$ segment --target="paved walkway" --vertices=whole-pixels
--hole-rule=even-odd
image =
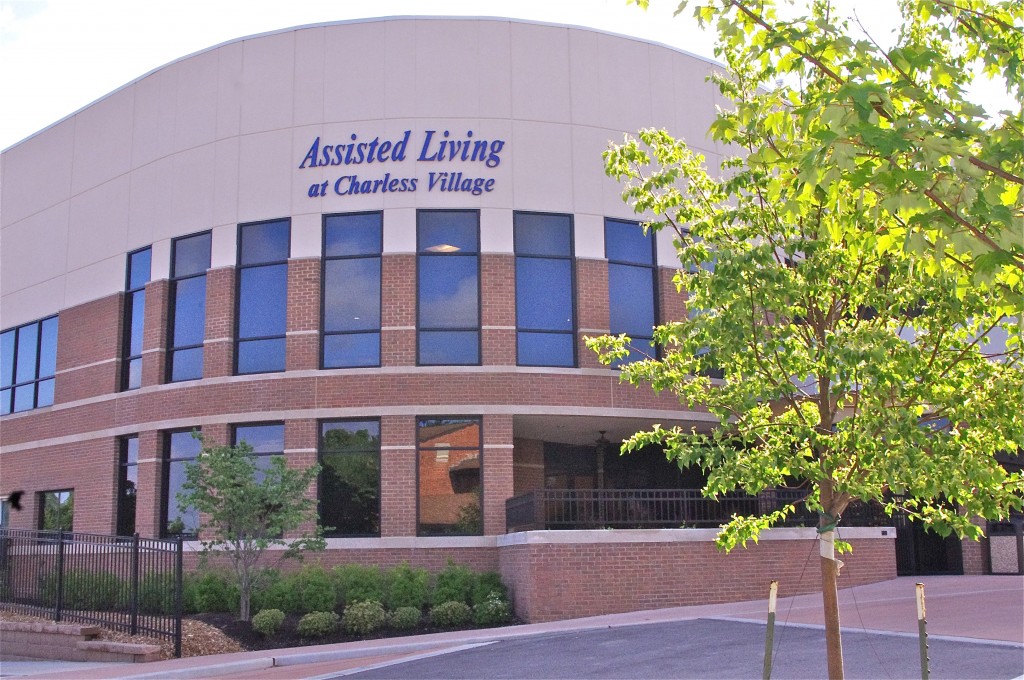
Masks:
[[[484,630],[474,630],[359,642],[190,658],[144,664],[116,664],[100,666],[54,662],[11,662],[0,665],[0,677],[69,678],[88,680],[107,678],[202,678],[206,677],[260,679],[313,677],[431,655],[491,642],[544,634],[697,619],[725,619],[763,622],[766,618],[766,600],[738,603],[671,608]],[[928,577],[906,577],[840,591],[840,607],[843,630],[917,634],[915,582],[925,583],[929,635],[984,641],[997,641],[1024,649],[1024,578],[1013,576]],[[822,626],[820,593],[778,599],[777,624]]]

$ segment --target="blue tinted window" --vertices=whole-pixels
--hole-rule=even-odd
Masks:
[[[572,242],[572,221],[570,215],[560,215],[517,212],[514,217],[514,231],[515,251],[517,255],[572,257],[573,253]]]
[[[419,321],[421,328],[471,328],[479,326],[479,298],[478,259],[474,257],[421,257],[418,274],[419,296]]]
[[[328,216],[324,220],[324,257],[372,255],[380,255],[382,248],[382,217],[380,212]]]
[[[573,331],[572,264],[568,259],[551,259],[518,257],[516,263],[516,277],[517,325],[520,329]]]
[[[37,376],[38,339],[39,331],[39,324],[33,323],[19,328],[17,332],[18,354],[16,362],[15,381],[21,383],[34,380]]]
[[[290,229],[288,220],[269,223],[244,225],[240,229],[240,268],[238,274],[238,343],[236,351],[236,372],[240,374],[276,371],[283,371],[285,367],[285,348],[288,265],[282,261],[287,258]],[[263,262],[278,262],[274,264],[259,264]]]
[[[128,254],[127,290],[140,288],[150,281],[151,275],[151,248],[147,248]]]
[[[609,274],[610,330],[612,334],[626,333],[632,336],[651,338],[655,321],[654,298],[653,294],[654,274],[653,269],[624,265],[609,264]]]
[[[57,329],[57,316],[34,322],[0,333],[0,415],[51,405],[53,401],[53,377],[56,371]]]
[[[201,379],[203,368],[203,343],[205,335],[206,307],[206,273],[211,263],[211,235],[209,231],[201,234],[177,239],[173,242],[172,267],[172,291],[173,299],[169,354],[169,369],[168,374],[170,382]]]
[[[141,360],[143,349],[145,310],[145,285],[149,282],[151,274],[151,248],[145,248],[128,255],[126,278],[126,291],[124,303],[124,337],[121,388],[125,390],[135,389],[141,387]]]
[[[324,249],[322,310],[323,316],[322,367],[327,368],[378,366],[380,360],[382,213],[377,212],[327,216],[324,221]]]
[[[53,376],[56,371],[57,328],[57,317],[52,317],[41,322],[40,344],[39,355],[39,377],[42,378]]]
[[[605,219],[605,234],[606,256],[608,260],[650,265],[654,265],[654,258],[653,239],[650,234],[646,235],[638,223],[611,219]]]
[[[240,231],[241,243],[239,254],[239,264],[243,266],[256,264],[287,261],[290,251],[290,223],[286,220],[272,222],[246,225],[242,226]]]
[[[137,502],[138,480],[138,435],[123,438],[120,442],[119,491],[118,498],[117,532],[119,536],[131,536],[135,531],[136,524],[135,519]]]
[[[651,234],[645,236],[638,224],[619,220],[607,219],[605,223],[606,256],[609,261],[608,271],[610,330],[612,334],[626,333],[632,340],[628,362],[655,355],[651,342],[654,327],[657,323],[656,292],[656,271],[654,255],[654,240]]]
[[[9,330],[0,334],[0,386],[4,387],[8,387],[13,384],[14,368],[15,342],[15,330]]]
[[[368,330],[377,331],[380,327],[380,296],[381,262],[380,257],[355,258],[328,260],[324,265],[324,330],[328,332],[335,331],[359,331]]]
[[[419,335],[419,362],[424,365],[475,365],[480,363],[480,332],[466,331],[428,331],[420,330]]]
[[[171,353],[170,381],[174,382],[179,381],[201,379],[203,374],[203,347],[175,350]]]
[[[571,367],[575,365],[574,360],[575,344],[573,335],[564,333],[521,332],[517,333],[518,358],[518,364],[532,366],[554,366]]]
[[[145,301],[146,295],[145,290],[140,290],[126,296],[126,304],[128,324],[128,348],[130,356],[138,356],[142,355],[143,342],[145,307]]]
[[[280,338],[272,339],[240,341],[238,345],[238,353],[237,357],[238,367],[237,373],[242,374],[268,372],[276,372],[285,370],[285,338]]]
[[[283,336],[286,331],[287,265],[283,264],[242,269],[240,273],[239,304],[239,339],[245,339],[279,335]]]
[[[418,234],[417,283],[418,363],[425,365],[471,365],[480,363],[480,317],[479,213],[475,211],[420,211],[417,216]]]
[[[199,276],[176,282],[175,286],[174,309],[174,320],[172,340],[172,347],[179,347],[202,344],[204,338],[205,326],[206,276]]]
[[[263,478],[263,473],[271,467],[272,456],[284,456],[284,424],[270,424],[268,425],[258,425],[236,426],[234,430],[234,445],[238,445],[244,442],[252,448],[252,454],[255,458],[257,470],[256,481],[261,482]]]
[[[418,215],[418,252],[423,253],[476,253],[479,249],[479,215],[473,211],[421,211]]]
[[[211,232],[206,232],[198,235],[176,239],[173,244],[173,255],[172,276],[176,278],[182,278],[204,273],[210,268],[211,254]]]
[[[180,508],[177,499],[177,494],[181,492],[186,479],[185,466],[199,455],[201,448],[201,443],[193,437],[191,431],[171,432],[167,438],[165,462],[165,489],[164,524],[163,535],[168,536],[182,535],[188,537],[195,536],[199,525],[198,513],[193,507]]]
[[[575,335],[573,253],[571,216],[516,212],[514,216],[514,236],[516,256],[516,307],[517,339],[517,362],[522,365],[551,366],[575,366]]]
[[[380,333],[360,332],[358,333],[344,333],[325,335],[323,342],[323,368],[362,367],[380,366]]]

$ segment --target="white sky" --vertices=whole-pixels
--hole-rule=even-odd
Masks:
[[[676,0],[653,0],[647,13],[621,0],[0,0],[0,149],[4,149],[155,68],[189,54],[239,37],[305,24],[370,17],[420,15],[500,16],[585,26],[662,43],[712,58],[713,35],[701,33],[689,11],[673,19]],[[870,7],[872,16],[886,15],[892,0],[856,0],[857,9]]]

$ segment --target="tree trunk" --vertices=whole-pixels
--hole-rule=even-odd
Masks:
[[[822,587],[824,618],[826,633],[826,645],[828,672],[829,680],[840,680],[844,679],[844,673],[837,588],[838,564],[835,559],[835,555],[833,541],[834,531],[830,530],[820,534]]]
[[[247,622],[251,620],[250,610],[251,581],[248,573],[244,573],[241,581],[240,596],[240,620]]]

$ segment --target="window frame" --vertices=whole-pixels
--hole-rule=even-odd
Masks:
[[[137,513],[133,513],[131,517],[131,532],[126,532],[122,530],[127,524],[127,518],[124,505],[125,492],[127,485],[129,468],[134,467],[136,474],[136,482],[135,491],[137,500],[138,494],[138,483],[137,479],[138,469],[138,456],[139,434],[122,436],[118,438],[118,486],[116,516],[116,535],[125,536],[137,533]],[[134,462],[130,462],[128,455],[129,447],[132,440],[136,441],[136,453]]]
[[[417,415],[415,419],[415,451],[416,473],[415,477],[416,491],[416,537],[445,537],[482,536],[486,535],[484,514],[485,500],[484,475],[484,419],[482,415]],[[425,533],[422,529],[421,506],[422,497],[421,490],[421,451],[426,450],[438,451],[439,447],[421,447],[419,434],[421,422],[426,420],[457,420],[474,421],[478,424],[479,442],[478,447],[447,447],[447,451],[475,450],[479,452],[479,490],[480,532],[475,534],[449,533]]]
[[[192,380],[201,380],[204,376],[203,363],[205,359],[205,320],[207,307],[205,298],[203,302],[204,328],[203,339],[199,344],[176,346],[174,339],[177,317],[177,291],[180,282],[203,277],[205,280],[212,265],[212,230],[206,230],[174,238],[171,243],[168,312],[167,346],[165,371],[166,383],[186,382]],[[178,276],[175,271],[177,249],[179,242],[209,234],[210,244],[206,269],[199,273]],[[200,370],[200,376],[196,378],[185,378],[177,380],[173,379],[174,358],[175,352],[200,348],[202,359]]]
[[[660,308],[659,268],[657,260],[657,242],[654,232],[650,232],[644,237],[650,241],[651,255],[650,264],[640,263],[629,260],[613,259],[608,256],[608,243],[609,223],[615,223],[634,226],[638,229],[642,228],[640,222],[620,218],[604,217],[604,223],[605,257],[608,267],[609,313],[609,333],[615,335],[619,333],[629,333],[625,331],[617,331],[611,327],[611,301],[612,291],[610,275],[612,265],[646,269],[650,271],[652,284],[651,289],[653,320],[652,327],[648,336],[635,336],[630,334],[632,342],[630,346],[636,347],[636,340],[643,340],[648,342],[652,356],[656,358],[660,355],[659,349],[653,342],[653,331],[660,323]],[[634,360],[627,359],[613,364],[611,368],[617,368],[624,363],[630,363]]]
[[[479,209],[458,209],[432,208],[416,210],[416,260],[415,275],[416,294],[415,317],[416,345],[416,366],[483,366],[482,292],[481,229]],[[419,278],[422,257],[475,257],[476,261],[477,315],[475,327],[425,327],[421,325],[420,314],[421,303]],[[424,251],[422,245],[421,216],[428,213],[454,213],[474,215],[476,220],[476,249],[470,253],[433,253]],[[426,363],[422,362],[421,341],[421,334],[425,332],[476,332],[476,361],[459,363]]]
[[[562,368],[575,368],[579,366],[577,272],[575,252],[575,231],[574,216],[570,213],[561,213],[542,211],[518,211],[513,211],[513,251],[515,260],[516,318],[516,364],[520,366]],[[518,258],[545,260],[569,261],[569,283],[571,311],[571,331],[556,331],[541,329],[521,329],[519,325],[518,312]],[[544,216],[567,218],[569,230],[569,254],[564,256],[540,255],[519,255],[518,250],[519,240],[516,228],[517,215]],[[571,337],[572,356],[570,365],[526,363],[522,361],[520,350],[519,337],[520,332],[527,333],[563,334]]]
[[[10,333],[13,339],[11,358],[11,384],[0,384],[0,398],[7,403],[0,403],[0,415],[6,416],[17,413],[22,413],[54,405],[52,400],[45,404],[39,404],[39,387],[42,382],[51,381],[55,384],[56,371],[56,361],[59,338],[59,314],[55,314],[0,331],[0,336]],[[32,379],[18,381],[18,360],[21,347],[20,335],[22,330],[32,326],[36,326],[34,346],[35,356]],[[54,339],[54,354],[53,358],[54,370],[52,374],[40,375],[43,359],[42,353],[43,343],[43,325],[50,320],[54,320],[56,327]],[[16,394],[18,387],[22,388],[32,385],[32,406],[16,410]],[[2,396],[5,391],[9,394]]]
[[[166,430],[162,432],[162,454],[161,461],[162,469],[161,500],[161,518],[159,534],[160,538],[175,538],[179,536],[184,540],[198,540],[198,532],[192,532],[184,531],[179,534],[173,534],[167,531],[169,521],[170,483],[170,467],[173,462],[182,461],[192,461],[197,459],[198,455],[191,458],[171,458],[171,444],[173,435],[184,433],[191,434],[196,431],[202,431],[196,427],[191,428]],[[194,510],[198,516],[198,511]]]
[[[132,391],[142,387],[142,359],[146,349],[142,345],[145,335],[145,315],[146,287],[152,280],[152,245],[129,251],[126,255],[124,298],[121,371],[119,391]],[[140,340],[140,353],[136,355],[131,353],[133,322],[136,309],[134,304],[136,293],[143,292],[143,300],[141,332],[143,336]],[[140,286],[132,288],[133,260],[134,256],[149,251],[150,269],[145,280]],[[139,360],[139,385],[131,387],[131,365],[134,360]]]
[[[337,370],[359,368],[378,368],[382,366],[383,359],[382,355],[383,297],[383,210],[371,210],[326,214],[322,216],[321,236],[320,318],[319,335],[320,339],[319,356],[319,369],[324,370]],[[378,323],[376,331],[327,331],[326,326],[326,312],[327,308],[326,289],[328,262],[343,260],[368,259],[374,258],[378,260],[380,273],[378,279]],[[332,218],[365,215],[377,215],[380,221],[380,249],[376,255],[327,255],[327,235],[328,221]],[[373,364],[338,366],[326,366],[326,345],[328,337],[343,335],[367,335],[375,332],[377,336],[377,362]]]
[[[323,485],[322,481],[325,467],[323,459],[325,453],[324,446],[325,435],[324,426],[334,423],[376,423],[377,427],[378,445],[376,451],[378,467],[377,486],[377,519],[378,529],[376,533],[346,533],[335,530],[324,532],[324,538],[357,538],[361,537],[378,538],[382,535],[381,519],[383,502],[382,493],[383,472],[382,435],[381,419],[379,417],[365,418],[332,418],[317,420],[318,435],[317,452],[317,462],[322,468],[317,480],[317,518],[319,526],[323,527]],[[328,452],[327,455],[346,455],[338,452]]]
[[[233,347],[233,375],[257,375],[267,373],[280,373],[287,370],[287,326],[289,261],[291,257],[291,217],[238,223],[236,235],[236,263]],[[283,334],[240,338],[242,310],[242,272],[247,269],[276,266],[284,265],[285,287],[284,312],[285,326]],[[287,226],[288,234],[288,248],[286,256],[283,260],[271,260],[248,264],[242,264],[243,250],[243,231],[248,227],[263,225],[281,222]],[[239,371],[240,348],[243,343],[279,339],[283,341],[284,349],[281,368],[267,371]]]
[[[54,489],[45,490],[38,492],[38,503],[39,513],[37,525],[40,531],[57,533],[56,532],[74,533],[74,487]],[[53,494],[63,494],[65,493],[69,495],[65,502],[70,501],[72,505],[71,520],[71,526],[66,528],[62,526],[55,529],[47,529],[45,526],[45,519],[46,501],[47,497]],[[62,501],[59,505],[63,505]]]

